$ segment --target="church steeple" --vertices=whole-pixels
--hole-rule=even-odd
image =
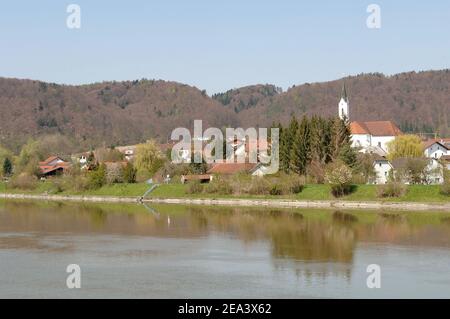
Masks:
[[[349,120],[349,101],[346,86],[345,81],[342,87],[341,95],[338,107],[338,113],[340,118],[347,121]]]
[[[342,87],[341,95],[341,99],[342,99],[348,103],[348,98],[346,86],[345,81]]]

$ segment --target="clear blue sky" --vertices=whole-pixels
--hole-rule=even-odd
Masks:
[[[374,0],[317,1],[285,0],[270,1],[262,0],[191,0],[129,1],[79,0],[63,1],[47,0],[31,1],[15,0],[0,2],[0,76],[36,79],[58,83],[77,84],[109,80],[131,80],[145,77],[183,82],[214,93],[236,87],[259,83],[271,83],[286,88],[295,84],[331,80],[363,72],[380,72],[391,74],[405,71],[450,68],[450,1]],[[81,29],[73,30],[66,28],[66,8],[71,2],[81,5]],[[382,29],[376,30],[366,28],[367,6],[373,2],[381,6]]]

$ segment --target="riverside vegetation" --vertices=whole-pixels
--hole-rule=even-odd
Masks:
[[[88,157],[87,169],[82,169],[76,161],[62,174],[42,180],[38,165],[40,161],[53,154],[63,154],[68,151],[65,137],[60,135],[50,135],[38,140],[30,140],[25,144],[17,155],[7,149],[0,147],[1,176],[7,180],[0,185],[0,192],[44,194],[73,194],[127,196],[140,196],[148,189],[148,185],[141,182],[151,178],[161,183],[166,175],[171,176],[170,184],[162,185],[154,191],[153,196],[168,197],[286,197],[307,200],[340,198],[346,200],[377,200],[448,201],[450,194],[450,179],[449,172],[445,171],[444,184],[439,186],[421,185],[424,167],[411,160],[412,165],[405,170],[402,180],[406,180],[412,186],[406,186],[393,176],[387,184],[378,186],[366,185],[374,176],[372,155],[359,153],[351,147],[350,131],[346,122],[336,118],[325,119],[315,116],[311,118],[303,117],[300,121],[293,116],[288,126],[272,124],[280,129],[280,170],[278,174],[262,177],[254,177],[247,174],[239,174],[232,176],[215,176],[209,184],[190,183],[186,185],[178,185],[181,175],[206,173],[208,167],[205,163],[171,164],[168,154],[163,153],[155,141],[149,141],[137,146],[135,158],[132,162],[124,162],[124,155],[113,147],[100,147]],[[414,139],[402,137],[402,143],[418,143]],[[394,156],[406,156],[411,155],[400,153]],[[416,145],[404,149],[418,149]]]

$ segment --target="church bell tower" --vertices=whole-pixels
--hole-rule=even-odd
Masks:
[[[339,117],[344,120],[344,118],[347,122],[349,119],[349,101],[348,97],[345,83],[344,83],[342,88],[340,102],[339,100],[338,111]]]

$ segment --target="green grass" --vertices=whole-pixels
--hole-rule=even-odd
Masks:
[[[276,199],[315,200],[337,200],[331,194],[328,185],[306,185],[302,192],[296,195],[278,196],[261,195],[257,196],[249,195],[242,195],[238,196],[234,195],[206,194],[186,194],[187,185],[177,184],[168,184],[157,187],[149,196],[156,198],[213,198]],[[450,202],[450,196],[446,196],[439,193],[439,186],[435,185],[416,185],[408,186],[408,192],[403,196],[398,198],[382,199],[377,198],[376,193],[377,186],[373,185],[356,185],[354,192],[339,199],[346,201],[375,201],[398,202],[434,202],[439,203],[446,202]],[[57,194],[66,195],[83,195],[137,197],[142,196],[149,187],[146,183],[137,183],[135,184],[117,184],[104,186],[99,189],[80,192],[66,191]],[[46,193],[52,193],[52,183],[48,181],[39,183],[36,189],[29,191],[24,191],[16,189],[8,189],[4,183],[0,183],[0,193],[48,194]]]
[[[149,187],[149,185],[143,183],[129,184],[124,183],[120,184],[106,185],[96,190],[91,190],[82,192],[79,194],[85,195],[108,196],[139,197],[143,195]]]

